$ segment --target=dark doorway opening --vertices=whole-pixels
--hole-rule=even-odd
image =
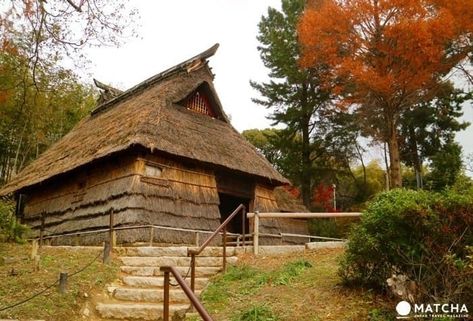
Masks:
[[[247,211],[248,211],[250,200],[245,198],[239,197],[232,195],[223,193],[219,193],[219,197],[220,201],[219,209],[222,222],[241,204],[245,205]],[[241,234],[243,231],[243,225],[241,213],[233,218],[227,226],[227,231],[232,233]],[[249,226],[248,219],[246,217],[245,222],[245,230],[248,234]]]

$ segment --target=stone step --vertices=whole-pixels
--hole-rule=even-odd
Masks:
[[[116,252],[121,256],[134,256],[155,257],[167,256],[176,257],[187,257],[187,247],[124,247],[120,248],[116,248]]]
[[[164,256],[173,257],[188,257],[188,249],[191,250],[192,249],[196,251],[197,247],[121,247],[123,248],[118,247],[113,250],[120,256],[132,256],[155,257],[160,257]],[[207,247],[198,255],[202,257],[217,256],[221,257],[223,254],[223,247]],[[226,252],[226,256],[231,256],[235,255],[235,247],[227,247]]]
[[[136,288],[116,287],[118,288],[113,288],[113,297],[119,300],[126,301],[145,302],[150,303],[159,302],[163,302],[164,290],[162,289]],[[183,290],[178,287],[171,287],[169,292],[170,302],[177,303],[188,303],[189,299],[183,291]],[[201,291],[197,290],[195,293],[199,295]]]
[[[190,264],[190,257],[172,257],[168,256],[158,257],[125,256],[119,258],[124,265],[129,266],[153,267],[168,266],[175,266],[188,267]],[[222,257],[196,257],[196,266],[205,267],[217,267],[222,266]],[[227,258],[227,264],[236,264],[237,257],[232,256]]]
[[[188,312],[184,314],[186,315],[185,316],[184,321],[191,320],[193,321],[202,320],[199,313],[197,312]]]
[[[103,318],[131,320],[162,320],[163,304],[141,303],[97,303],[96,309],[100,316]],[[180,311],[184,312],[189,308],[189,304],[170,304],[170,314]]]
[[[159,267],[134,266],[121,266],[120,268],[121,272],[129,275],[138,276],[162,276],[163,274]],[[196,277],[209,277],[215,275],[221,271],[221,267],[196,267]],[[184,276],[189,273],[190,276],[189,266],[184,267],[175,267],[180,272],[182,276]]]
[[[190,258],[186,257],[162,256],[164,257],[152,257],[130,256],[124,256],[119,258],[121,262],[125,265],[130,266],[146,266],[150,267],[171,266],[189,266],[190,262]]]
[[[200,257],[222,257],[223,255],[223,248],[221,247],[207,247],[197,256]],[[234,247],[227,247],[226,250],[226,256],[229,257],[236,255],[236,248]],[[199,248],[195,247],[189,247],[189,250],[196,250]]]
[[[122,276],[122,281],[126,286],[135,287],[145,288],[149,288],[164,287],[164,276],[158,276],[157,277],[151,276]],[[196,289],[201,289],[205,287],[208,282],[208,278],[203,278],[199,277],[195,279],[195,283]],[[188,285],[190,285],[190,274],[185,280]],[[175,279],[171,276],[171,282],[175,284],[176,283]]]
[[[227,244],[230,246],[240,246],[242,244],[240,240],[240,242],[236,241],[229,241]],[[245,247],[248,246],[252,246],[253,244],[253,242],[251,241],[246,241],[245,243]],[[234,252],[237,251],[239,250],[234,250]]]

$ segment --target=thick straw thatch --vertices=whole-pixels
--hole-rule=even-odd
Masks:
[[[274,189],[274,192],[279,211],[284,212],[291,212],[295,213],[310,212],[304,205],[301,200],[294,196],[282,186],[281,186]]]
[[[304,235],[309,235],[307,220],[303,219],[284,218],[282,219],[264,219],[260,220],[260,231],[263,235],[261,240],[261,244],[301,244],[309,241],[309,239],[285,236],[285,237],[278,238],[273,236],[264,236],[264,234],[268,234],[277,235],[281,233],[286,233]],[[307,208],[291,195],[282,187],[274,189],[272,187],[257,185],[255,189],[255,210],[262,212],[277,212],[281,211],[286,212],[308,212]]]
[[[275,186],[287,182],[249,143],[245,141],[231,125],[224,113],[212,84],[213,76],[205,60],[216,52],[216,45],[203,53],[162,73],[157,75],[134,87],[96,108],[91,115],[84,119],[68,134],[45,152],[35,161],[25,169],[0,191],[0,196],[37,185],[47,180],[103,158],[110,154],[140,146],[152,151],[161,151],[184,158],[198,161],[205,164],[215,165],[264,179]],[[208,94],[216,117],[212,118],[189,110],[178,104],[197,89]]]
[[[201,169],[188,170],[185,165],[153,155],[147,155],[143,158],[128,154],[116,158],[120,160],[100,162],[93,168],[79,170],[68,176],[66,180],[60,180],[32,192],[25,208],[23,222],[32,227],[33,236],[38,236],[42,224],[45,237],[52,235],[109,228],[111,211],[114,216],[114,227],[145,225],[152,224],[167,227],[214,231],[220,223],[219,202],[215,177],[208,171]],[[151,239],[155,242],[174,243],[193,243],[195,237],[194,233],[157,229]],[[86,236],[54,238],[53,244],[98,244],[108,236],[105,232]],[[125,230],[117,232],[118,243],[150,241],[150,230],[145,228],[133,230]],[[163,169],[160,177],[147,176],[144,169],[148,163]],[[76,184],[82,180],[84,184]]]

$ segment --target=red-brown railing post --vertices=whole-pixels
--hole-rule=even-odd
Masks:
[[[196,262],[195,258],[195,254],[193,253],[191,253],[191,288],[192,292],[195,292],[195,280],[196,268],[195,264]]]
[[[163,303],[163,321],[169,321],[169,292],[170,276],[170,272],[168,271],[164,271],[164,284]]]
[[[242,244],[243,248],[245,247],[246,229],[246,209],[244,206],[242,209],[242,231],[243,237]]]
[[[223,261],[223,270],[225,273],[226,269],[226,249],[227,231],[226,226],[224,226],[223,231],[223,255],[222,253]]]
[[[200,316],[203,321],[213,321],[213,320],[189,286],[179,272],[175,267],[167,266],[160,267],[160,271],[164,272],[164,282],[165,287],[164,294],[164,298],[163,321],[169,321],[169,281],[171,272],[174,278],[190,301],[191,307],[195,309]]]
[[[234,219],[236,215],[240,213],[241,210],[245,208],[243,204],[240,204],[224,221],[203,243],[198,249],[188,249],[188,256],[191,256],[191,288],[193,292],[195,289],[194,285],[195,279],[195,256],[200,254],[212,241],[219,234],[223,233],[223,270],[226,271],[226,245],[227,239],[226,241],[227,232],[226,227],[229,222]]]

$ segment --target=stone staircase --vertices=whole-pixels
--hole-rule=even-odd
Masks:
[[[162,320],[164,279],[160,266],[175,266],[190,286],[190,259],[187,255],[188,247],[128,247],[126,248],[117,248],[116,252],[121,263],[119,280],[108,286],[107,291],[99,298],[95,308],[98,316],[103,319],[122,320]],[[196,259],[196,278],[195,282],[196,292],[198,296],[207,285],[210,277],[221,271],[222,267],[222,247],[207,247]],[[190,309],[190,303],[180,286],[171,286],[178,283],[171,277],[170,298],[170,313],[183,315]],[[235,248],[227,247],[227,263],[236,264]]]

